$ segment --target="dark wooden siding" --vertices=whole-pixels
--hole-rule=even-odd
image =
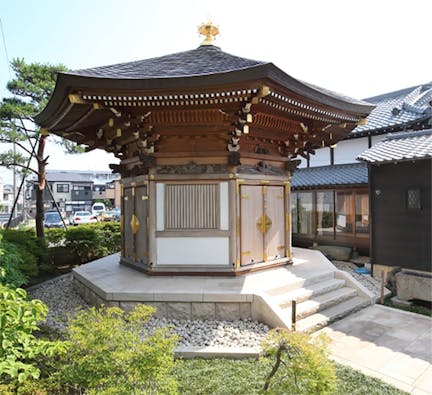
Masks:
[[[371,167],[370,174],[370,180],[372,232],[371,236],[372,250],[372,260],[373,264],[404,267],[419,270],[431,271],[431,160],[419,160],[412,162],[394,163]],[[409,188],[418,188],[421,192],[421,210],[408,209],[407,200],[407,192]]]

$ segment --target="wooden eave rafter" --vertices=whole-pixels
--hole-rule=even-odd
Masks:
[[[154,126],[162,132],[167,130],[201,127],[206,129],[211,125],[218,125],[226,130],[228,139],[231,127],[232,135],[228,149],[236,151],[240,136],[249,134],[249,126],[253,136],[270,141],[274,141],[285,149],[280,149],[281,154],[301,155],[305,152],[312,152],[314,148],[330,145],[335,141],[344,138],[361,119],[361,115],[347,113],[320,103],[315,103],[294,93],[270,88],[260,83],[255,82],[253,87],[229,86],[184,92],[110,92],[77,92],[68,95],[69,103],[65,103],[55,122],[50,125],[55,132],[80,144],[88,144],[87,150],[102,148],[115,153],[124,152],[125,146],[132,144],[138,145],[138,140],[149,141],[153,144],[160,138],[148,134]],[[109,118],[101,124],[92,124],[91,120],[98,111],[103,111]],[[87,106],[87,112],[70,122],[74,106]],[[143,145],[144,149],[152,153],[147,146]]]

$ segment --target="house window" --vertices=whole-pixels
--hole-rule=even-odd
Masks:
[[[69,184],[57,184],[57,192],[60,193],[69,193]]]
[[[336,233],[353,233],[354,212],[353,211],[354,206],[353,203],[353,194],[350,192],[336,192]]]
[[[187,230],[210,229],[219,229],[220,219],[219,184],[166,184],[165,191],[165,229],[170,230]]]
[[[366,234],[369,233],[369,198],[367,193],[356,193],[356,208],[355,221],[356,233]]]
[[[326,191],[322,192],[316,192],[316,220],[317,224],[316,229],[318,235],[333,235],[334,229],[334,195],[333,191]]]
[[[421,210],[421,192],[419,188],[411,188],[407,190],[407,208],[411,210]]]
[[[298,194],[298,203],[297,207],[298,213],[298,234],[312,234],[312,209],[313,207],[312,192],[302,192]]]

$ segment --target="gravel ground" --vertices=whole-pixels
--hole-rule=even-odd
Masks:
[[[162,326],[169,325],[179,337],[179,346],[239,346],[258,347],[261,341],[268,331],[269,327],[259,322],[247,320],[243,321],[227,321],[173,320],[152,318],[148,323],[149,329]],[[46,303],[49,309],[48,315],[45,325],[51,328],[62,331],[65,329],[68,318],[76,309],[89,307],[87,303],[74,291],[72,284],[72,273],[49,280],[28,290],[29,297],[40,299]],[[361,275],[354,272],[356,266],[350,262],[333,262],[338,269],[346,271],[378,296],[380,283],[368,275]]]
[[[369,290],[376,296],[380,296],[380,281],[372,277],[368,274],[359,274],[353,271],[359,267],[353,263],[349,262],[339,261],[331,261],[339,270],[345,271],[349,273],[358,281],[365,287]]]
[[[152,318],[147,325],[150,331],[154,328],[164,326],[170,326],[175,334],[179,335],[179,346],[219,346],[258,347],[263,338],[269,330],[268,326],[258,322],[250,320],[232,322],[228,321],[174,320]],[[51,328],[62,331],[65,329],[68,318],[76,309],[90,307],[74,290],[72,284],[72,274],[67,274],[45,282],[28,290],[29,297],[40,299],[46,303],[49,309],[48,315],[45,325]]]

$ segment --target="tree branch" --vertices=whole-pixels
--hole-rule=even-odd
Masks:
[[[20,143],[13,140],[7,139],[0,137],[0,141],[3,142],[13,144],[15,144],[26,152],[30,155],[32,154],[32,151],[30,150],[26,147]]]
[[[28,170],[36,174],[37,176],[38,172],[37,171],[25,165],[18,163],[14,162],[8,163],[0,162],[0,166],[2,166],[8,168],[12,166],[16,166],[22,168],[26,170]]]

